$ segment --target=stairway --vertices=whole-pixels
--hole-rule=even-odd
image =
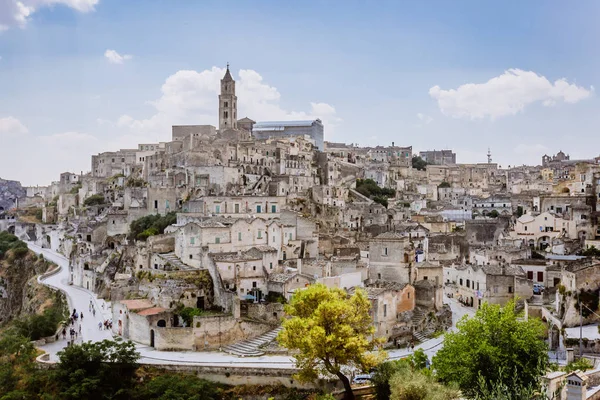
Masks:
[[[419,342],[423,342],[429,340],[430,336],[434,333],[434,330],[429,328],[424,331],[420,332],[417,332],[413,333],[414,338],[416,338]]]
[[[426,313],[423,309],[419,308],[415,308],[413,312],[412,321],[413,326],[416,325],[417,325],[422,321],[426,314]]]
[[[282,328],[279,327],[262,335],[258,337],[223,347],[224,352],[242,357],[255,357],[260,356],[265,354],[259,347],[271,342],[275,339]]]
[[[175,254],[176,253],[170,252],[172,253],[159,254],[160,257],[164,260],[180,270],[189,270],[194,269],[194,268],[190,266],[183,263]]]

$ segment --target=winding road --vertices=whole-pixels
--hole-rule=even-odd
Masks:
[[[51,250],[42,248],[32,243],[28,243],[30,250],[57,264],[61,268],[58,272],[46,277],[38,276],[38,281],[43,284],[62,291],[66,294],[67,299],[71,312],[74,308],[84,312],[81,333],[74,343],[101,341],[107,339],[114,339],[111,331],[97,328],[99,323],[112,318],[110,304],[99,298],[92,292],[83,288],[69,284],[69,262],[67,258]],[[258,357],[243,358],[219,352],[208,352],[158,351],[151,347],[135,343],[136,347],[141,356],[139,363],[144,364],[152,364],[222,366],[230,366],[289,369],[294,368],[293,357],[278,355],[266,355]],[[57,353],[67,346],[68,337],[40,347],[50,355],[50,361],[58,361]],[[415,348],[422,348],[430,358],[440,349],[443,340],[443,336],[422,343]],[[457,320],[466,314],[472,314],[473,310],[461,306],[452,300],[450,304],[453,314],[453,329]],[[411,353],[405,349],[387,351],[390,359],[397,359],[405,357]],[[96,316],[89,312],[90,300],[96,310]]]

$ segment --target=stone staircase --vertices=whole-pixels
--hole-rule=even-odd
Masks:
[[[183,263],[175,254],[176,253],[171,252],[171,253],[158,254],[164,260],[180,270],[190,270],[194,269],[194,268],[190,266]]]
[[[415,308],[413,312],[412,321],[413,326],[416,325],[418,325],[423,319],[426,315],[426,311],[420,308]]]
[[[425,329],[427,330],[421,332],[417,332],[413,333],[414,338],[416,338],[419,342],[423,342],[429,340],[430,336],[434,333],[434,330],[432,329]]]
[[[255,357],[260,356],[266,354],[259,348],[262,346],[273,341],[281,330],[283,328],[279,327],[262,335],[258,337],[223,347],[224,352],[242,357]]]
[[[426,311],[420,308],[415,308],[413,312],[412,322],[413,326],[419,326],[423,320],[426,316]],[[435,332],[431,329],[428,328],[423,331],[418,331],[413,333],[413,337],[420,342],[424,342],[424,341],[428,340],[429,336]]]

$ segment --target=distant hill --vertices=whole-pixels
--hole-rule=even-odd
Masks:
[[[26,197],[26,190],[22,186],[20,182],[18,181],[7,180],[0,178],[0,211],[8,210],[15,206],[16,199]]]

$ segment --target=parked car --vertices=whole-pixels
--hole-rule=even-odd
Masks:
[[[536,295],[540,295],[542,294],[544,290],[544,286],[541,284],[537,284],[537,283],[533,285],[533,293]]]
[[[356,375],[351,383],[359,385],[360,384],[366,384],[371,382],[372,378],[372,374],[359,374],[361,375]]]

